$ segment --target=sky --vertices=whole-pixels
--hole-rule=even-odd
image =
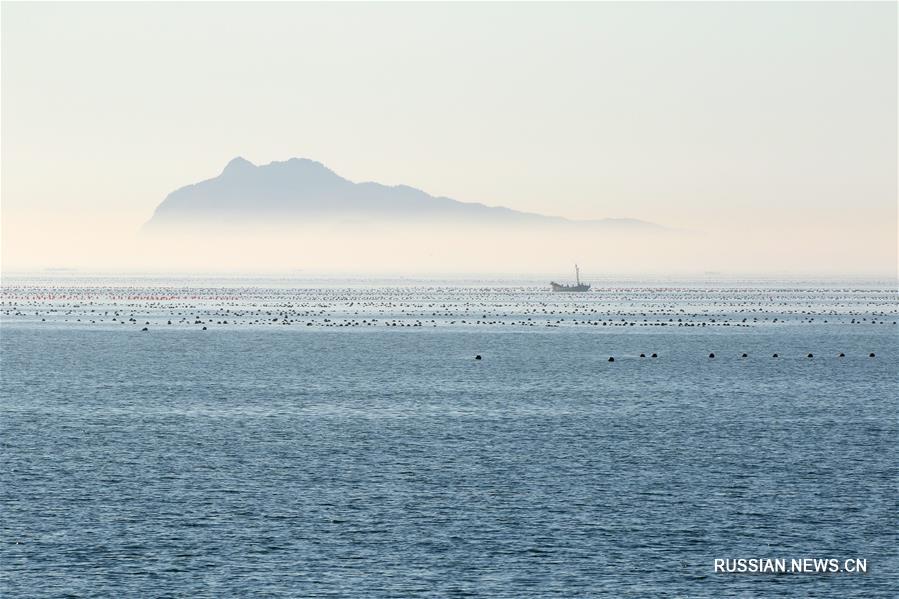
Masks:
[[[3,3],[0,9],[0,219],[3,270],[54,267],[137,269],[153,266],[135,245],[137,231],[171,190],[217,175],[235,155],[263,164],[296,156],[316,159],[350,180],[412,185],[435,195],[576,219],[637,218],[696,234],[682,262],[660,262],[656,269],[896,275],[897,248],[897,4],[889,2],[496,4],[214,3]],[[653,270],[649,258],[631,265],[622,257],[616,267]]]

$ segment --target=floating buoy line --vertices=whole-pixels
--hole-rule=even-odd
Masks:
[[[164,331],[188,330],[213,333],[237,329],[287,329],[309,331],[333,329],[380,330],[441,329],[539,331],[554,335],[558,329],[615,333],[639,329],[698,331],[723,328],[740,329],[814,327],[821,331],[862,327],[873,332],[898,325],[899,313],[893,286],[869,287],[780,287],[610,286],[572,297],[529,286],[468,286],[448,285],[333,287],[264,287],[232,285],[225,278],[220,286],[153,284],[151,279],[88,278],[56,283],[38,278],[5,279],[0,287],[0,321],[37,327],[99,327],[150,335]],[[788,358],[782,351],[771,353],[735,348],[701,352],[708,362],[735,359],[751,361],[760,355]],[[845,350],[833,353],[814,348],[788,356],[814,361],[848,357]],[[660,352],[638,351],[639,359],[659,358]],[[631,355],[606,355],[608,363]],[[877,352],[868,350],[861,354],[873,360]]]

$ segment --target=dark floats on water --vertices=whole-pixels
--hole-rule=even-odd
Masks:
[[[570,285],[560,284],[556,282],[551,282],[550,284],[553,292],[588,292],[592,285],[585,283],[581,283],[579,276],[579,268],[577,264],[575,264],[576,278],[576,285]]]

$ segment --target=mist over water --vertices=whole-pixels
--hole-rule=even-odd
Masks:
[[[15,252],[4,263],[6,275],[63,268],[82,273],[177,273],[185,276],[198,272],[275,274],[294,277],[299,273],[317,277],[463,277],[468,274],[536,277],[540,272],[551,278],[570,276],[575,262],[591,277],[702,278],[711,273],[729,278],[775,276],[781,278],[895,278],[897,270],[893,241],[846,245],[827,239],[814,243],[781,236],[770,239],[760,235],[731,232],[716,234],[684,230],[640,231],[559,229],[551,227],[506,227],[499,229],[469,225],[427,225],[346,222],[311,224],[289,228],[274,226],[251,232],[227,229],[203,233],[173,230],[163,235],[132,235],[127,238],[89,237],[67,251],[38,247],[22,261]]]

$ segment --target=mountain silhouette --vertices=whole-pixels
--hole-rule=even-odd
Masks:
[[[447,197],[437,197],[406,185],[388,186],[373,182],[356,183],[339,176],[319,162],[298,158],[257,166],[240,156],[230,161],[219,176],[178,189],[167,196],[144,227],[147,231],[161,230],[169,226],[213,227],[219,225],[250,227],[256,224],[280,224],[319,222],[355,222],[378,221],[397,223],[410,222],[501,224],[584,226],[608,229],[662,229],[657,225],[638,220],[614,218],[590,221],[578,221],[474,203],[461,202]]]

